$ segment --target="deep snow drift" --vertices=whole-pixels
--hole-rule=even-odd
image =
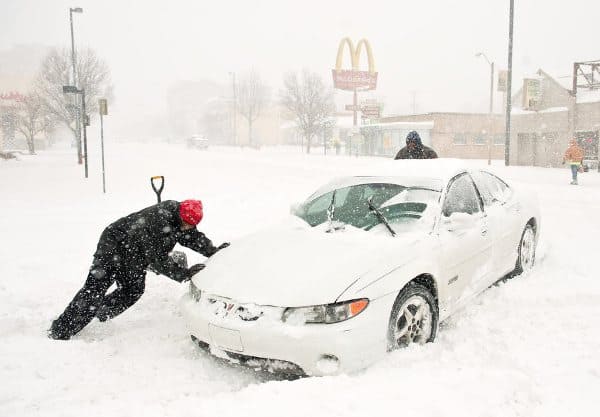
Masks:
[[[253,150],[217,148],[195,152],[173,145],[128,144],[107,146],[107,195],[102,194],[99,162],[90,160],[90,178],[86,180],[71,148],[57,148],[15,161],[0,161],[0,306],[0,416],[42,415],[47,416],[253,416],[364,416],[368,415],[441,416],[583,416],[596,414],[600,389],[600,334],[600,279],[597,272],[600,249],[600,173],[582,173],[579,186],[570,186],[569,170],[495,166],[500,175],[539,195],[543,218],[537,265],[533,272],[489,289],[470,306],[442,324],[436,343],[392,353],[373,367],[357,374],[290,381],[225,364],[197,349],[187,336],[177,303],[188,287],[148,272],[145,295],[135,306],[108,324],[95,321],[70,342],[47,340],[45,331],[83,283],[101,230],[111,221],[155,202],[148,179],[152,175],[166,175],[164,199],[202,198],[206,216],[199,227],[216,243],[235,239],[286,218],[291,203],[301,200],[332,177],[367,170],[382,159],[338,156],[304,155],[296,148]],[[480,161],[467,161],[467,165],[485,165]],[[189,261],[202,260],[195,253]]]

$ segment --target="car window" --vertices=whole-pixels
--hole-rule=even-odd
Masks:
[[[492,191],[493,189],[492,185],[489,180],[489,176],[485,175],[480,171],[475,171],[471,173],[471,176],[476,185],[485,206],[490,206],[496,202]]]
[[[335,205],[333,220],[369,231],[380,222],[369,208],[368,200],[370,199],[375,207],[380,208],[384,215],[389,215],[389,222],[405,222],[420,218],[428,204],[438,204],[440,192],[432,190],[419,188],[408,188],[402,185],[385,183],[370,183],[340,188],[335,191]],[[313,226],[321,224],[328,220],[327,211],[332,202],[333,192],[331,191],[305,202],[295,214]]]
[[[447,217],[454,213],[459,213],[474,214],[480,212],[481,210],[480,200],[472,180],[468,174],[461,174],[452,181],[449,187],[443,207],[443,215]]]
[[[512,195],[512,191],[508,185],[503,181],[494,175],[486,172],[482,172],[484,178],[485,178],[491,193],[495,202],[506,203],[511,196]]]
[[[483,201],[486,206],[490,206],[494,204],[504,204],[510,197],[512,191],[508,185],[494,175],[484,171],[476,171],[471,173],[471,175],[479,191]]]

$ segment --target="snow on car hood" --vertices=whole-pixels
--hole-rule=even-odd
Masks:
[[[382,268],[394,263],[398,264],[410,254],[411,245],[424,234],[399,235],[394,238],[385,233],[367,232],[347,226],[345,230],[326,234],[327,224],[312,228],[296,217],[285,223],[232,242],[231,246],[214,255],[207,263],[207,267],[193,278],[194,283],[205,293],[230,298],[239,302],[288,307],[331,303],[356,280],[370,274],[377,278]]]

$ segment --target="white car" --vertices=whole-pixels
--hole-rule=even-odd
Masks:
[[[379,359],[388,351],[414,343],[433,342],[439,323],[478,294],[506,275],[531,269],[535,259],[535,250],[540,229],[540,215],[536,201],[489,172],[446,167],[442,166],[426,176],[373,176],[341,178],[321,188],[295,209],[288,222],[243,238],[212,257],[204,270],[192,279],[190,291],[182,300],[182,308],[193,339],[216,355],[236,362],[283,372],[311,375],[325,375],[361,369]]]
[[[205,137],[200,135],[194,135],[187,139],[187,146],[190,148],[203,149],[203,150],[208,148],[209,144],[209,140]]]

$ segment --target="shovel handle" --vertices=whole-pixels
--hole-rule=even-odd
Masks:
[[[164,176],[155,176],[151,177],[151,184],[152,188],[157,196],[158,203],[162,202],[161,201],[161,194],[163,190],[164,186]],[[160,185],[157,187],[155,183],[155,180],[160,180]]]

